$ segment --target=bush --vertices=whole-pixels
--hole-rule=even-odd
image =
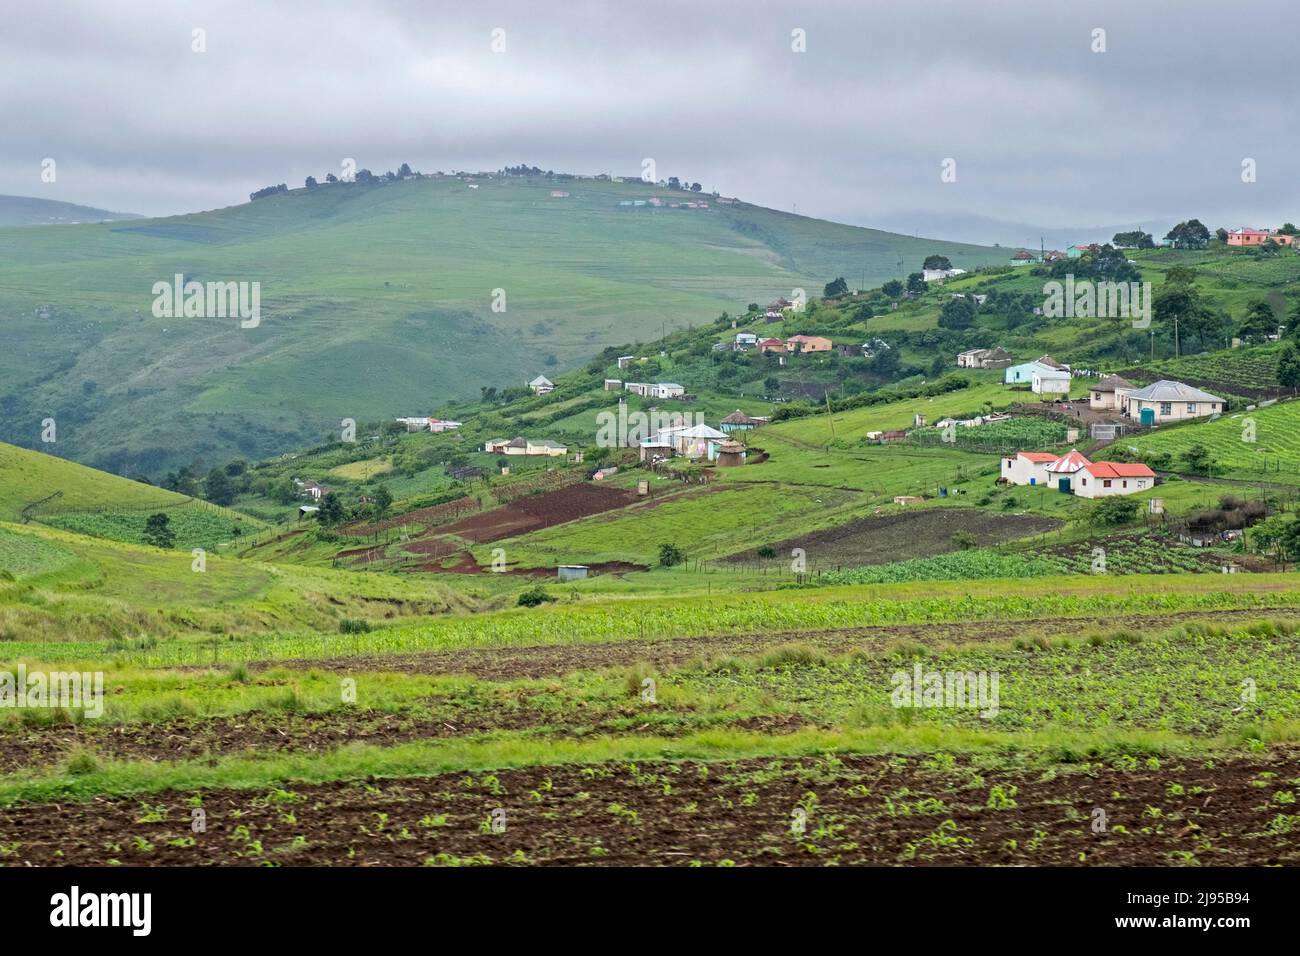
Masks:
[[[529,607],[535,607],[547,602],[555,600],[545,589],[541,584],[532,587],[522,592],[519,596],[517,603],[518,606]]]
[[[675,545],[670,543],[665,543],[660,545],[659,550],[659,562],[662,567],[671,567],[680,564],[685,560],[685,556],[682,550]]]
[[[339,624],[339,632],[345,634],[361,634],[371,632],[372,626],[368,621],[361,619],[343,618]]]

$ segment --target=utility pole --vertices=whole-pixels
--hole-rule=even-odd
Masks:
[[[1175,345],[1175,358],[1180,357],[1179,334],[1179,317],[1175,313],[1174,317]]]

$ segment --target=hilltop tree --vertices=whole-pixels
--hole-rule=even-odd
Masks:
[[[838,277],[824,286],[824,296],[827,298],[835,298],[846,294],[849,292],[846,280],[842,277]]]
[[[927,256],[923,263],[923,268],[927,270],[950,270],[952,267],[950,260],[945,256],[937,254],[932,254]]]
[[[308,175],[305,180],[305,187],[312,190],[318,186],[318,182],[314,176]]]
[[[146,521],[142,536],[145,543],[164,549],[169,549],[175,546],[175,536],[170,527],[169,517],[164,513],[159,512],[149,516]]]
[[[1116,233],[1113,237],[1112,242],[1116,247],[1129,247],[1141,249],[1149,249],[1154,248],[1154,240],[1150,234],[1140,230]]]
[[[693,192],[698,193],[702,191],[702,185],[698,182],[693,182],[690,187],[690,190]]]
[[[1176,248],[1191,249],[1203,249],[1208,244],[1210,237],[1209,229],[1196,219],[1192,219],[1185,222],[1181,222],[1172,228],[1164,239],[1171,241]]]
[[[327,183],[333,184],[338,182],[338,177],[332,173],[328,173],[325,177],[326,184]]]

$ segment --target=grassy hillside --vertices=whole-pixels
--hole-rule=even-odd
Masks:
[[[138,219],[136,214],[115,212],[77,204],[41,198],[14,196],[0,196],[0,226],[16,226],[62,224],[94,223],[104,221]]]
[[[485,385],[518,386],[542,371],[552,375],[611,342],[649,340],[665,329],[713,319],[721,311],[805,288],[811,297],[836,275],[871,284],[918,269],[924,256],[937,251],[968,267],[1002,261],[1000,250],[929,241],[815,220],[739,203],[698,210],[618,206],[619,201],[654,196],[682,200],[686,194],[642,185],[589,181],[565,183],[569,198],[551,198],[554,183],[489,177],[471,184],[451,177],[375,185],[352,184],[296,190],[235,207],[179,217],[52,229],[0,230],[0,327],[9,346],[0,357],[0,438],[30,445],[42,418],[55,417],[67,455],[105,467],[153,474],[196,457],[263,457],[337,430],[341,421],[426,412],[447,399],[475,397]],[[262,314],[259,327],[243,329],[234,318],[154,318],[152,286],[179,273],[198,281],[260,281]],[[495,289],[504,290],[503,311],[492,311]]]
[[[124,510],[141,510],[152,507],[160,509],[175,507],[186,502],[185,496],[139,482],[109,474],[48,454],[0,443],[0,520],[18,521],[25,506],[48,498],[48,508],[62,510],[82,510],[94,508],[116,508]]]

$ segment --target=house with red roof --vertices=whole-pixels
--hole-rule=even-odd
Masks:
[[[786,344],[779,338],[772,337],[760,341],[758,345],[760,352],[765,354],[771,352],[782,352],[786,351]]]
[[[1093,462],[1079,471],[1075,479],[1074,494],[1088,498],[1095,498],[1116,495],[1125,495],[1148,490],[1154,487],[1156,478],[1154,471],[1142,463]]]
[[[1061,457],[1052,453],[1020,452],[1013,456],[1004,456],[1001,461],[1001,477],[1011,484],[1046,486],[1065,492],[1088,498],[1130,494],[1151,489],[1156,484],[1156,475],[1147,465],[1139,463],[1093,462],[1074,449]]]

